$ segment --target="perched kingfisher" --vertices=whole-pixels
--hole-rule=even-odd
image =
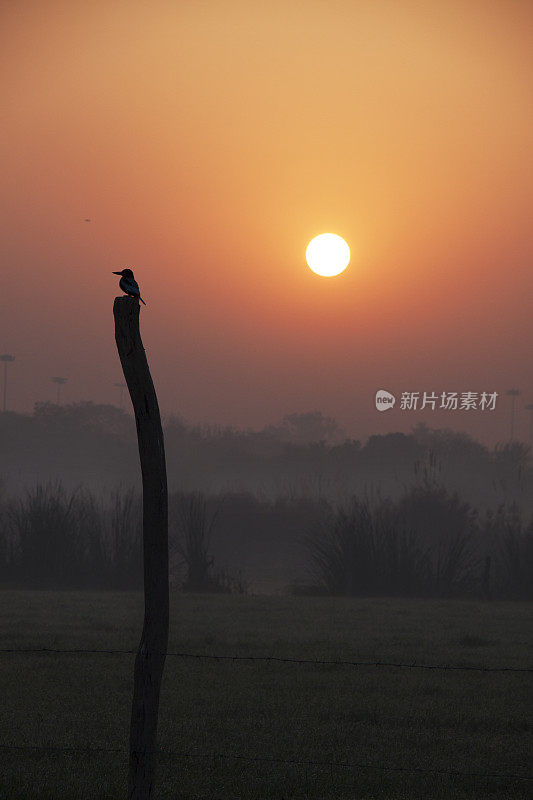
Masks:
[[[119,282],[120,289],[127,295],[137,298],[145,305],[147,305],[140,295],[139,287],[136,281],[135,282],[133,271],[128,268],[118,272],[113,272],[113,274],[122,276]]]

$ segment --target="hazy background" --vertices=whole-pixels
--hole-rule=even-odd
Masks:
[[[522,0],[0,0],[0,354],[12,354],[5,414],[0,360],[0,698],[0,742],[4,795],[11,798],[119,797],[125,792],[133,662],[142,624],[143,506],[136,428],[116,351],[112,310],[120,268],[133,267],[142,291],[141,330],[162,411],[169,491],[170,628],[158,726],[157,797],[436,797],[442,800],[527,800],[527,698],[533,589],[533,453],[531,448],[533,256],[533,2]],[[499,392],[495,411],[377,411],[373,400],[378,389],[394,392]],[[326,231],[345,237],[353,256],[347,272],[330,279],[314,275],[304,261],[309,239]],[[512,438],[510,389],[520,389]],[[59,403],[52,377],[66,378]]]
[[[433,1],[287,2],[23,2],[0,3],[0,41],[2,126],[0,350],[17,356],[10,368],[9,408],[30,413],[36,401],[54,400],[53,374],[67,377],[64,401],[118,402],[119,363],[113,339],[112,302],[117,290],[111,271],[132,265],[148,305],[142,314],[143,336],[164,413],[179,412],[191,421],[261,428],[294,411],[321,409],[354,437],[409,429],[419,422],[462,430],[492,445],[509,436],[509,398],[499,398],[496,412],[376,412],[374,391],[520,391],[516,436],[528,440],[528,419],[522,405],[533,400],[531,375],[532,205],[533,198],[532,99],[533,9],[530,2]],[[330,280],[313,275],[304,262],[307,241],[325,230],[342,234],[353,250],[347,273]]]

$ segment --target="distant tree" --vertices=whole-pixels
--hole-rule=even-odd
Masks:
[[[411,467],[420,456],[423,450],[412,434],[390,433],[382,435],[373,435],[369,437],[362,451],[363,458],[367,464],[376,465],[382,468],[386,468],[391,465],[397,466],[401,465]]]
[[[187,421],[179,414],[171,414],[164,422],[165,435],[169,432],[178,437],[183,436],[186,434],[189,428]]]
[[[520,442],[515,441],[502,444],[497,444],[494,450],[494,460],[497,472],[497,478],[504,482],[519,485],[529,466],[529,446]]]
[[[305,412],[295,412],[284,416],[280,426],[271,430],[276,433],[284,440],[299,444],[305,444],[316,442],[338,443],[346,438],[342,429],[334,418],[325,416],[320,410]]]
[[[104,434],[110,434],[125,437],[131,436],[135,429],[133,418],[124,411],[111,404],[96,404],[91,401],[83,401],[61,406],[51,403],[36,403],[34,407],[34,418],[38,423],[47,424],[53,424],[71,429],[85,430],[89,429]]]

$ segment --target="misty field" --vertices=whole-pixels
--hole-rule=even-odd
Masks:
[[[526,718],[531,682],[531,673],[452,671],[167,657],[160,712],[159,745],[164,752],[159,759],[157,798],[430,798],[529,798],[530,781],[393,771],[374,767],[527,775],[531,725]],[[531,666],[531,604],[448,601],[176,594],[171,599],[172,612],[169,651],[201,654],[273,656],[289,658],[464,665],[523,668]],[[12,800],[32,798],[123,798],[134,655],[111,653],[0,653],[1,728],[3,745],[69,748],[73,751],[8,749],[2,753],[0,797]],[[1,595],[1,648],[132,649],[137,645],[142,622],[142,595],[136,593],[42,592],[4,591]],[[362,768],[323,766],[324,762],[369,765]],[[322,762],[318,765],[271,762],[267,759]],[[97,752],[79,753],[77,748],[95,748]],[[245,758],[214,757],[212,753]]]

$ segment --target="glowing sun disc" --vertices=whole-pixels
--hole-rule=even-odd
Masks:
[[[345,240],[341,237],[332,233],[324,233],[313,238],[309,243],[306,250],[306,261],[312,271],[319,275],[329,277],[338,275],[346,269],[350,260],[350,250]]]

